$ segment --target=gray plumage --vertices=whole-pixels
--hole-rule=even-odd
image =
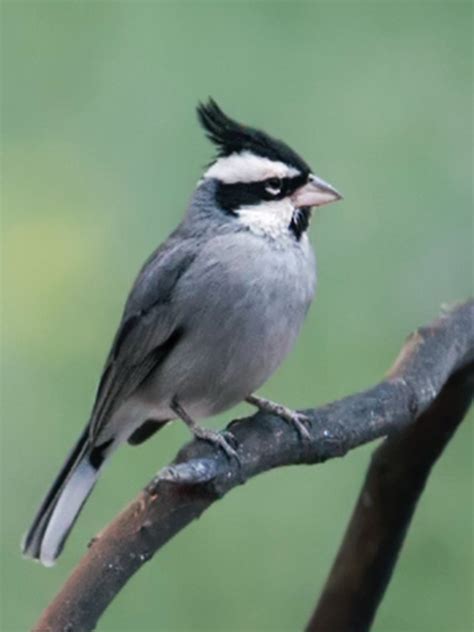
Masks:
[[[42,505],[23,545],[24,553],[48,565],[54,562],[82,506],[92,489],[107,458],[123,442],[139,443],[165,423],[177,417],[174,401],[195,421],[226,410],[247,398],[269,378],[293,346],[314,295],[316,280],[315,259],[307,236],[288,229],[290,218],[274,223],[268,212],[253,226],[252,205],[241,205],[235,213],[223,212],[215,205],[222,188],[241,187],[245,196],[253,185],[227,183],[229,167],[229,161],[222,168],[224,184],[214,177],[203,178],[199,183],[185,217],[179,226],[145,263],[130,292],[117,333],[105,365],[89,423]],[[318,191],[335,191],[318,181]],[[283,194],[278,203],[286,213]],[[312,176],[305,173],[304,182]]]
[[[113,398],[109,405],[116,411],[104,427],[102,415],[93,419],[99,440],[107,441],[111,437],[123,432],[125,438],[146,419],[167,420],[176,416],[170,407],[172,397],[176,398],[192,418],[203,419],[232,407],[261,386],[277,368],[294,343],[314,294],[315,282],[314,256],[308,240],[297,242],[288,235],[288,244],[253,234],[244,227],[236,229],[229,221],[223,221],[209,228],[204,221],[202,231],[195,231],[212,199],[215,182],[204,181],[190,207],[187,218],[147,263],[140,274],[128,300],[120,332],[109,362],[110,374],[102,388],[105,400]]]

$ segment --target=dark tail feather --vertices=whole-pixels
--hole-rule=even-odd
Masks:
[[[159,430],[169,422],[167,421],[157,421],[152,419],[148,419],[131,434],[128,439],[128,443],[133,446],[139,445],[146,441],[152,436]]]
[[[103,460],[103,456],[98,448],[93,448],[89,436],[89,429],[87,426],[78,442],[69,455],[59,474],[40,507],[31,527],[22,542],[22,551],[25,556],[38,560],[46,566],[52,565],[62,550],[65,541],[81,509],[92,490],[97,479]]]

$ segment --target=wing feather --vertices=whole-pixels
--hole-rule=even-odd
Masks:
[[[90,431],[93,437],[97,436],[112,414],[144,381],[172,350],[182,336],[184,328],[174,307],[171,300],[174,288],[194,260],[191,244],[185,240],[171,239],[153,253],[141,270],[128,297],[120,324],[103,370],[91,416]]]

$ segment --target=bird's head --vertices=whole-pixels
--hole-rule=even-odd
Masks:
[[[275,236],[288,231],[299,240],[307,229],[312,207],[319,206],[341,199],[341,195],[330,185],[314,174],[306,162],[285,143],[270,136],[264,132],[241,124],[228,117],[219,107],[211,98],[207,104],[200,104],[197,109],[198,117],[208,137],[217,146],[217,156],[204,174],[202,182],[215,181],[215,202],[219,211],[231,215],[247,225],[250,230]]]

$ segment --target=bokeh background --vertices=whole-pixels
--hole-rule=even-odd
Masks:
[[[114,458],[88,503],[56,568],[46,569],[20,559],[19,542],[41,498],[87,418],[97,380],[130,284],[143,260],[180,220],[194,185],[213,152],[196,124],[194,109],[197,101],[212,94],[229,113],[285,139],[346,196],[343,202],[319,211],[310,231],[319,259],[319,294],[294,352],[262,392],[269,397],[299,407],[324,403],[373,384],[391,364],[408,332],[438,315],[441,305],[466,297],[472,290],[471,143],[471,4],[467,2],[304,2],[4,2],[2,8],[2,118],[3,324],[1,630],[26,630],[63,582],[90,540],[189,437],[181,424],[168,428],[139,449],[123,448]],[[321,466],[289,468],[267,474],[236,490],[174,540],[131,581],[101,621],[98,630],[300,630],[308,618],[342,536],[374,445]],[[435,469],[412,526],[396,573],[376,620],[375,630],[389,632],[467,632],[473,629],[473,445],[471,413]],[[212,422],[216,428],[250,409],[243,406]]]

